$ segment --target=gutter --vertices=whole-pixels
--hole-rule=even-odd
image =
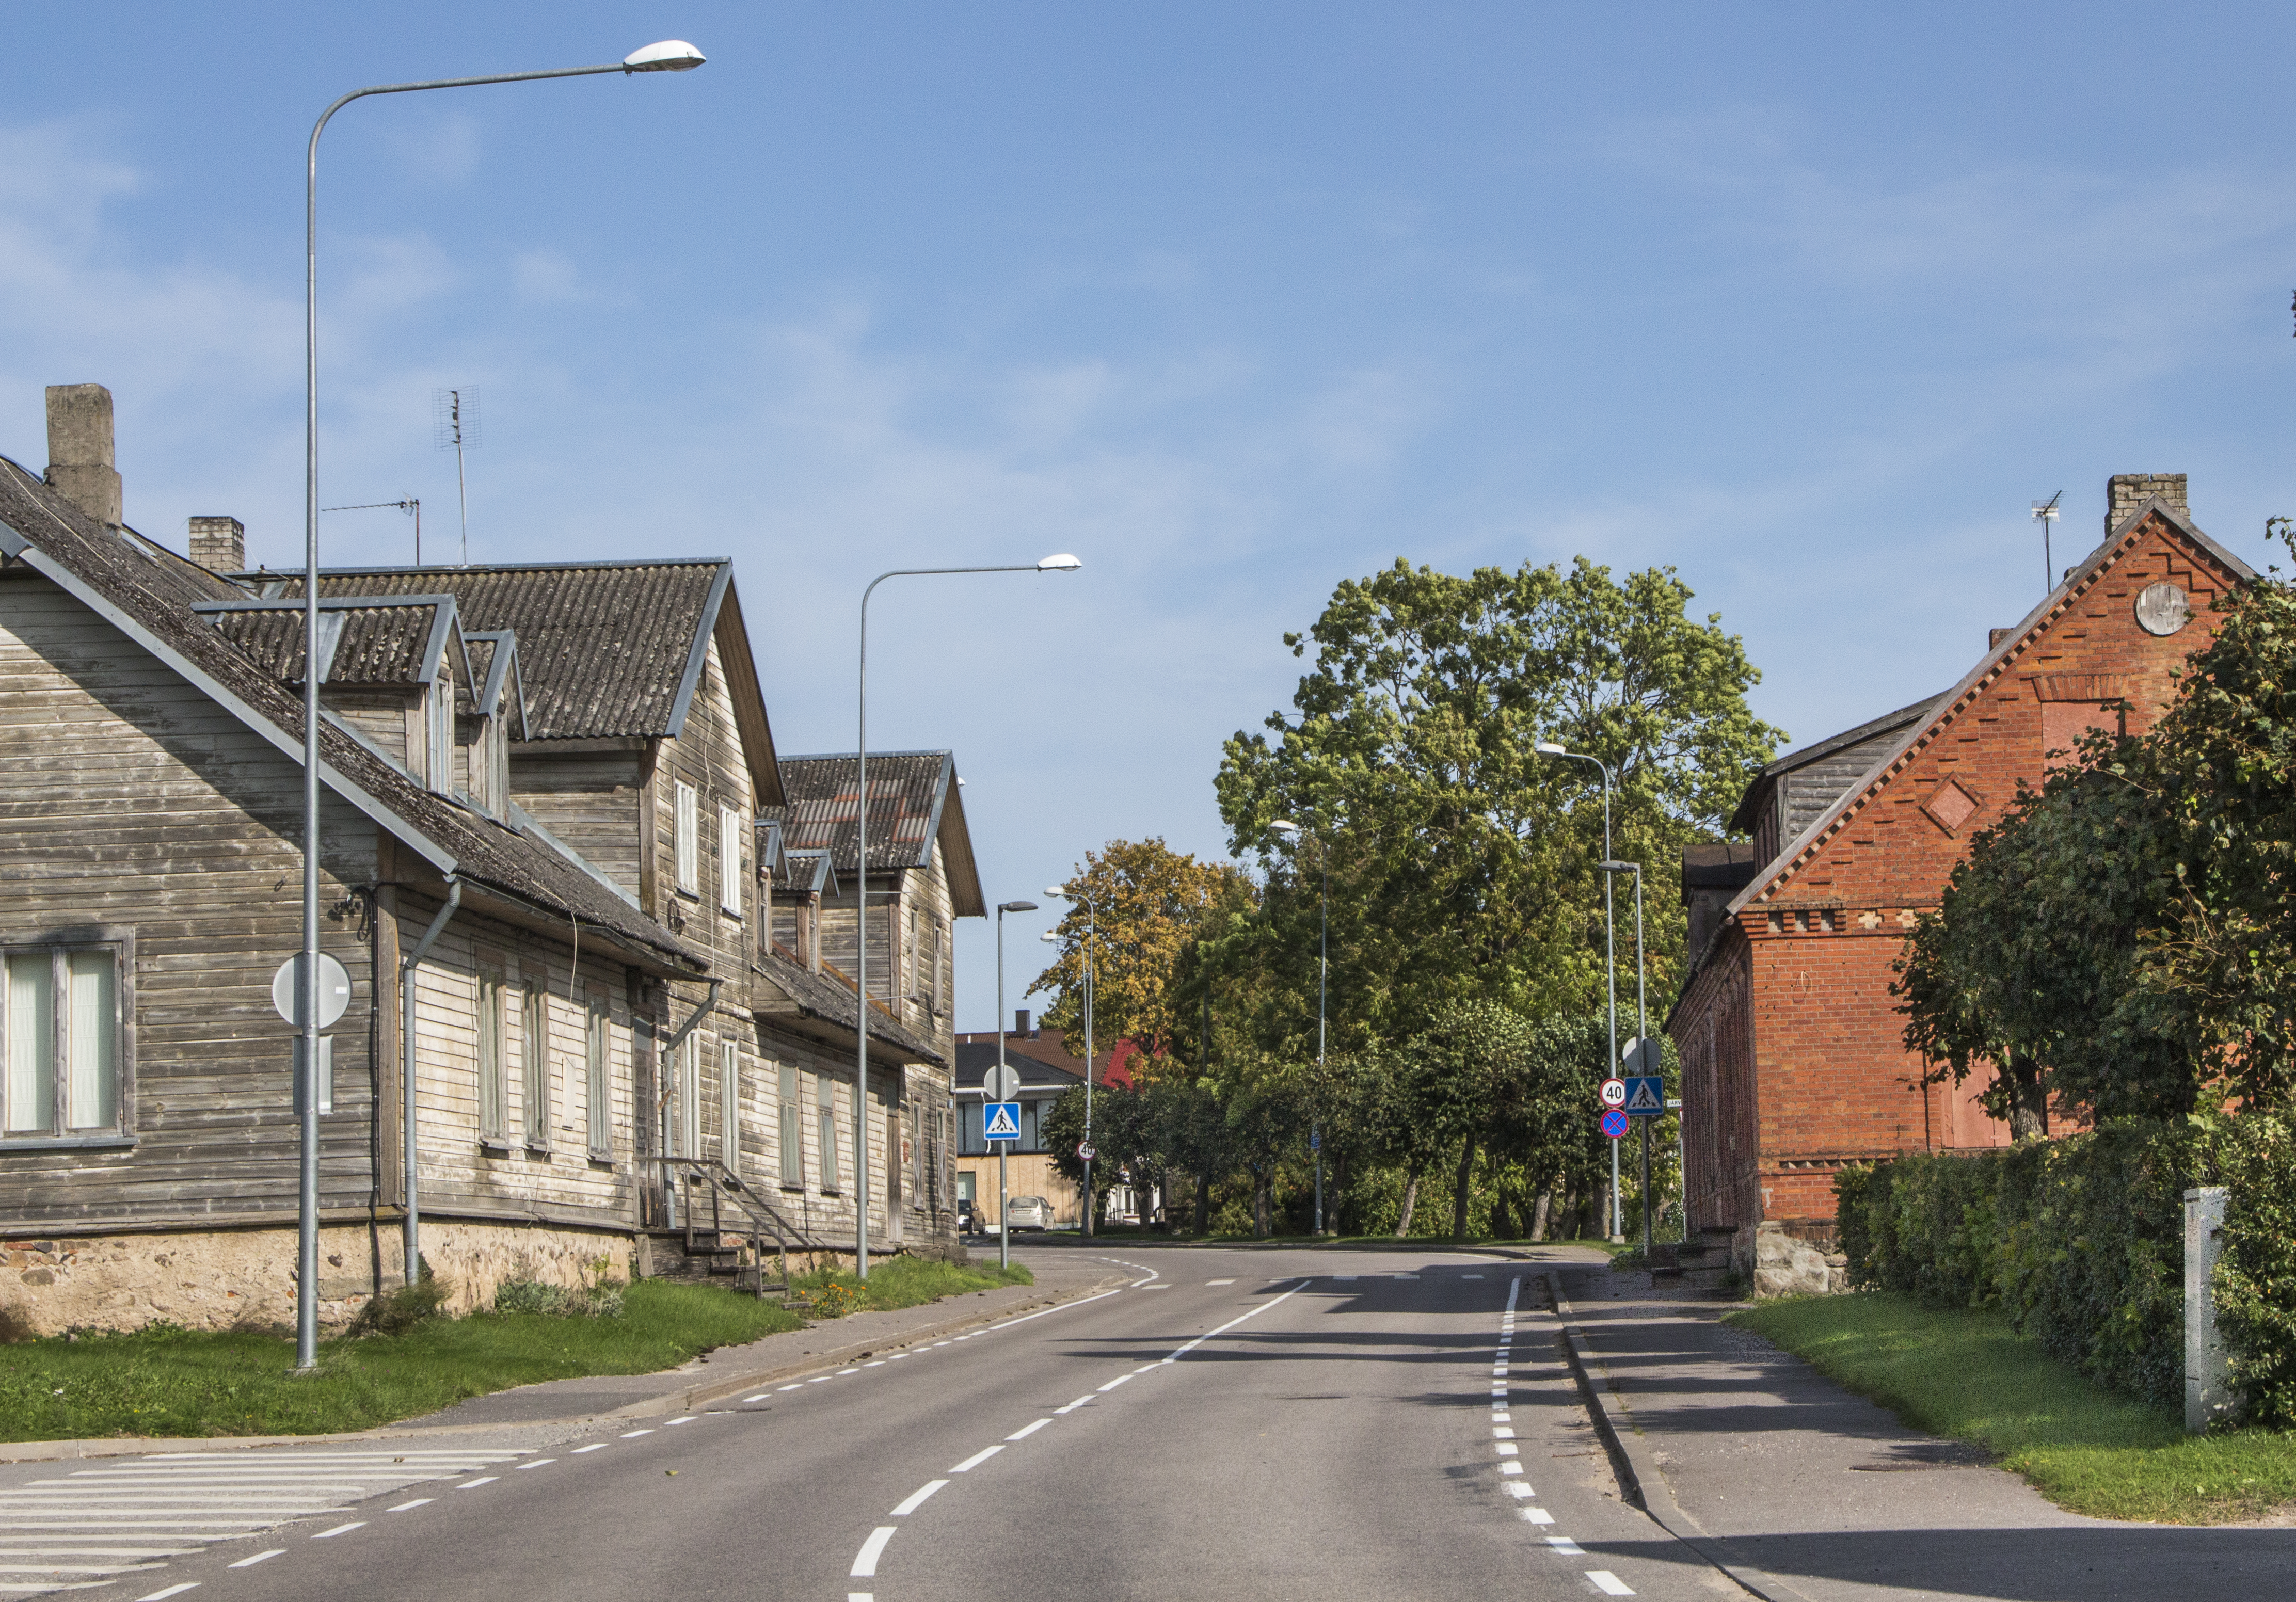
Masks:
[[[412,1287],[420,1279],[418,1145],[415,1088],[416,1056],[416,1001],[414,970],[460,905],[464,887],[458,879],[449,879],[449,895],[411,953],[401,958],[399,984],[402,1003],[402,1083],[404,1232],[404,1284]]]

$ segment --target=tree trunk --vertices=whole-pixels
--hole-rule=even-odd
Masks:
[[[2008,1070],[2012,1083],[2011,1127],[2013,1142],[2047,1138],[2046,1099],[2039,1068],[2013,1065]]]
[[[1408,1176],[1402,1203],[1398,1222],[1395,1230],[1395,1238],[1401,1238],[1408,1236],[1417,1198],[1419,1180],[1415,1173]]]
[[[1477,1139],[1471,1134],[1464,1143],[1455,1182],[1454,1212],[1452,1236],[1455,1241],[1464,1241],[1466,1238],[1472,1165],[1478,1146]]]
[[[1199,1239],[1208,1234],[1211,1206],[1211,1180],[1209,1174],[1199,1174],[1197,1181],[1193,1222],[1193,1233]]]
[[[1544,1242],[1554,1195],[1554,1189],[1551,1184],[1538,1192],[1534,1205],[1529,1238],[1533,1244]]]
[[[1264,1176],[1255,1176],[1254,1206],[1254,1226],[1256,1238],[1266,1238],[1269,1233],[1269,1187]]]

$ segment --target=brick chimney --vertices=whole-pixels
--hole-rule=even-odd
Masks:
[[[239,519],[226,516],[193,516],[189,520],[189,555],[193,561],[219,575],[245,569],[244,529]]]
[[[121,482],[115,466],[112,396],[105,387],[95,384],[48,386],[45,392],[49,456],[46,482],[89,515],[105,523],[118,525],[123,520]]]
[[[1015,1009],[1013,1034],[1019,1036],[1033,1038],[1030,1010],[1027,1009]]]
[[[2108,537],[2129,515],[2154,497],[2167,502],[2178,514],[2189,518],[2186,474],[2117,474],[2108,479],[2108,505],[2105,516],[2105,533]]]

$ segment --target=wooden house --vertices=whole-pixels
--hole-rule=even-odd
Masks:
[[[332,1091],[322,1119],[323,1315],[333,1322],[400,1278],[399,1238],[413,1189],[425,1259],[475,1305],[504,1278],[730,1268],[741,1239],[826,1256],[853,1249],[855,1120],[872,1150],[873,1239],[936,1251],[954,1244],[948,1050],[885,1009],[870,1009],[872,1047],[887,1070],[856,1105],[852,985],[775,949],[764,813],[784,797],[728,561],[323,571],[320,655],[324,944],[354,975],[354,1001],[332,1034]],[[105,395],[85,385],[52,393],[48,478],[0,460],[0,756],[12,770],[0,822],[1,1215],[7,1235],[0,1303],[35,1328],[283,1322],[292,1307],[297,1161],[290,1082],[292,1033],[271,1009],[271,974],[299,945],[301,576],[243,571],[235,522],[194,519],[192,561],[120,525]]]

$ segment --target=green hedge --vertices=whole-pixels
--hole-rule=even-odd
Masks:
[[[2216,1276],[2220,1326],[2252,1418],[2280,1428],[2296,1425],[2296,1137],[2279,1117],[2251,1115],[2164,1124],[2130,1120],[2061,1140],[1960,1155],[1922,1154],[1846,1170],[1837,1178],[1838,1218],[1853,1284],[1907,1292],[1933,1305],[1994,1306],[2046,1349],[2104,1385],[2155,1402],[2180,1405],[2183,1392],[2182,1191],[2192,1185],[2224,1184],[2229,1190],[2224,1254]]]

